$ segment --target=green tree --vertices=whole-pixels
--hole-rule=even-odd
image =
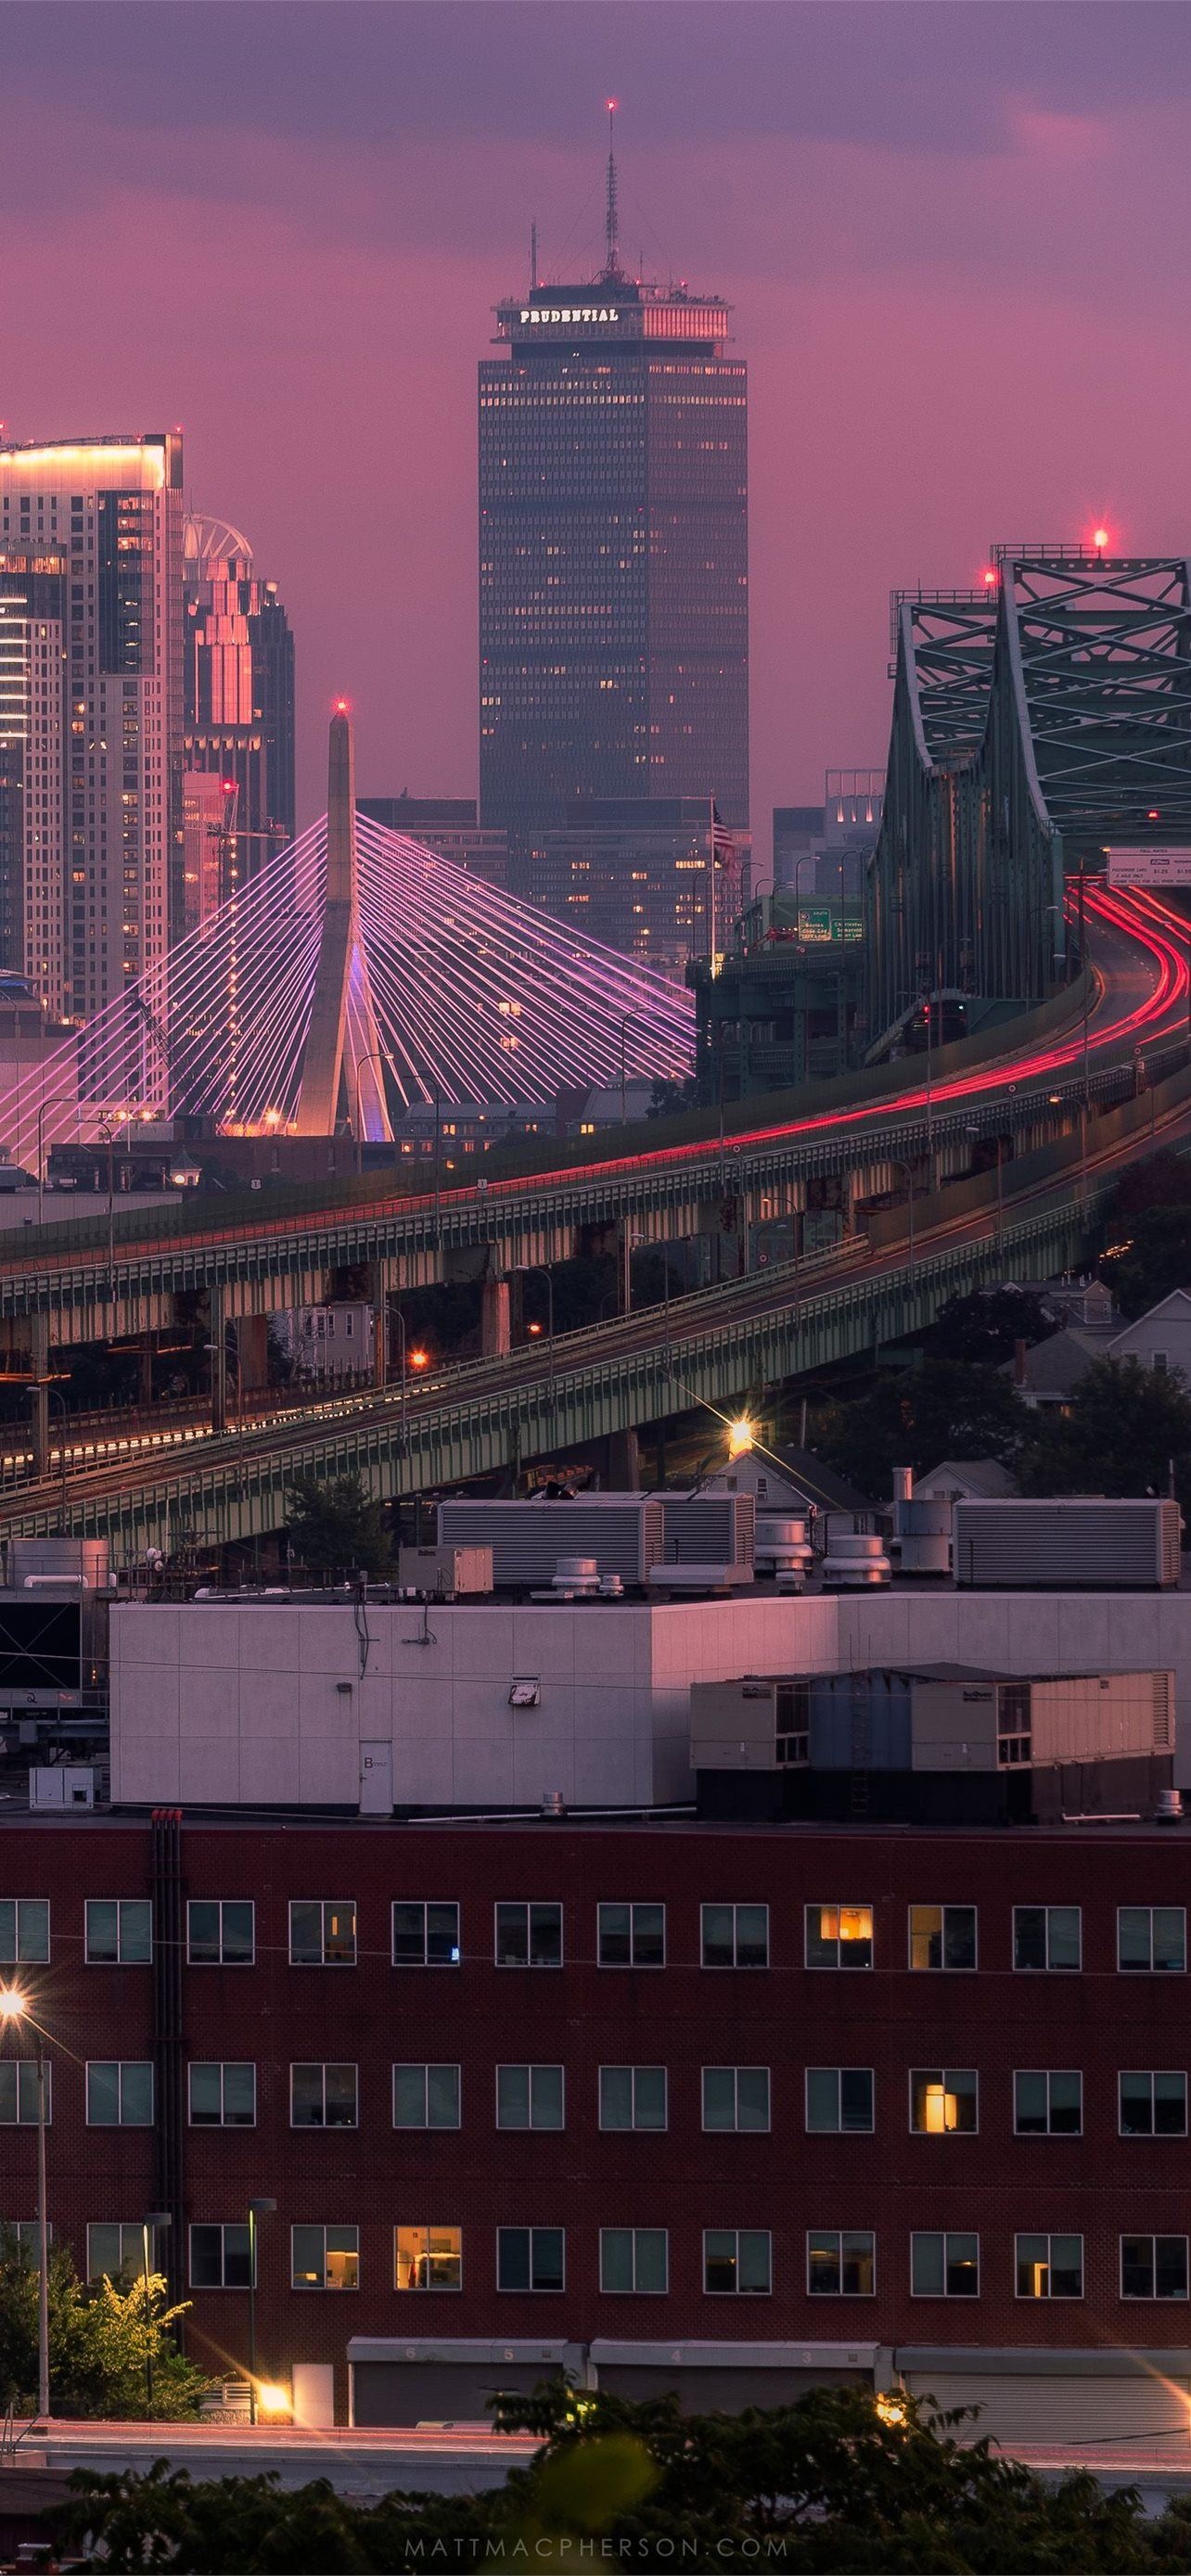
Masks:
[[[995,1365],[1012,1357],[1016,1341],[1039,1342],[1055,1329],[1055,1319],[1036,1292],[1013,1285],[1006,1285],[949,1300],[943,1307],[928,1335],[928,1350],[934,1359]]]
[[[894,1467],[909,1466],[919,1475],[948,1457],[971,1460],[988,1457],[1012,1465],[1030,1427],[1030,1417],[1008,1381],[993,1367],[930,1358],[921,1368],[880,1379],[868,1396],[833,1403],[817,1418],[815,1447],[826,1462],[873,1499],[887,1499]]]
[[[1166,1493],[1173,1459],[1177,1491],[1185,1513],[1191,1505],[1191,1398],[1180,1376],[1162,1376],[1131,1359],[1094,1362],[1075,1391],[1069,1412],[1060,1420],[1040,1419],[1017,1468],[1024,1491],[1037,1495],[1083,1493],[1128,1496]]]
[[[123,2286],[105,2279],[98,2285],[82,2284],[66,2248],[53,2248],[50,2256],[48,2290],[51,2411],[62,2417],[141,2418],[146,2412],[146,2358],[152,2361],[154,2415],[168,2420],[192,2415],[209,2380],[180,2354],[171,2330],[190,2304],[167,2306],[165,2280],[157,2273]],[[0,2398],[21,2413],[35,2409],[38,2381],[38,2266],[9,2232],[0,2241]]]
[[[392,1544],[384,1506],[369,1497],[360,1478],[322,1479],[312,1472],[295,1477],[288,1496],[289,1509],[285,1527],[294,1555],[311,1571],[363,1574],[383,1579],[392,1567]]]
[[[1115,1185],[1106,1205],[1105,1216],[1110,1235],[1143,1211],[1191,1207],[1191,1158],[1174,1150],[1164,1149],[1128,1165]]]
[[[684,2416],[675,2396],[636,2402],[554,2384],[496,2404],[498,2426],[537,2433],[542,2445],[529,2467],[513,2467],[501,2488],[466,2498],[394,2492],[371,2506],[338,2495],[325,2479],[283,2495],[272,2476],[195,2482],[159,2462],[147,2476],[76,2471],[71,2499],[46,2517],[59,2536],[111,2572],[171,2567],[178,2576],[307,2576],[307,2571],[389,2571],[412,2564],[572,2567],[591,2560],[655,2570],[681,2564],[733,2571],[766,2563],[801,2571],[949,2571],[976,2576],[1187,2570],[1191,2517],[1182,2505],[1148,2524],[1135,2489],[1105,2495],[1086,2473],[1051,2487],[971,2434],[971,2409],[938,2416],[928,2400],[880,2401],[863,2388],[814,2389],[796,2405],[729,2415]]]
[[[1176,1289],[1191,1288],[1191,1205],[1151,1207],[1132,1217],[1122,1217],[1109,1235],[1108,1247],[1100,1259],[1099,1270],[1127,1317],[1139,1316]]]

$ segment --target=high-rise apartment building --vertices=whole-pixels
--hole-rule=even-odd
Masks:
[[[579,798],[714,798],[725,824],[748,820],[747,393],[744,361],[725,355],[729,312],[722,299],[638,282],[624,274],[616,252],[614,178],[610,165],[608,257],[594,284],[534,287],[497,307],[498,336],[509,354],[480,363],[479,382],[481,815],[510,834],[510,882],[519,892],[518,858],[533,833],[562,820],[567,804]]]
[[[241,534],[220,520],[189,513],[184,528],[185,711],[184,755],[187,772],[215,774],[235,785],[233,828],[223,839],[219,899],[255,870],[270,853],[293,838],[296,830],[294,640],[276,584],[258,578],[251,549]],[[193,870],[188,860],[184,870],[183,917],[189,922],[193,911]],[[195,790],[192,805],[201,801],[204,791]]]
[[[0,580],[3,590],[8,712],[0,796],[0,964],[26,974],[49,1009],[79,1021],[90,1017],[165,953],[170,933],[170,882],[181,834],[181,604],[182,445],[179,433],[0,447]]]

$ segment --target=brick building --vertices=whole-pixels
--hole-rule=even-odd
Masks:
[[[1188,2373],[1186,1861],[1180,1833],[1145,1826],[969,1831],[555,1821],[419,1824],[26,1817],[6,1825],[0,1883],[0,1957],[31,1998],[52,2055],[49,2219],[83,2267],[139,2260],[141,2213],[173,2210],[163,2257],[192,2306],[188,2345],[214,2371],[242,2371],[247,2358],[247,2206],[260,2195],[278,2202],[260,2225],[258,2367],[270,2378],[332,2366],[337,2414],[370,2422],[481,2414],[485,2390],[566,2366],[635,2393],[675,2385],[695,2404],[778,2399],[823,2376],[903,2377],[945,2399],[979,2395],[1006,2439],[1040,2426],[1158,2430],[1186,2401]],[[36,2085],[6,2064],[28,2043],[6,2033],[0,2079],[5,2219],[27,2227],[35,2215]]]

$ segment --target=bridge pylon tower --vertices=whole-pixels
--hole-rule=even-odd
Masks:
[[[340,701],[331,716],[329,736],[326,881],[319,949],[295,1124],[297,1134],[326,1137],[346,1129],[359,1138],[389,1141],[392,1133],[383,1074],[383,1054],[360,923],[353,728],[346,702]]]

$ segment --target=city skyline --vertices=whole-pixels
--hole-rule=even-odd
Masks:
[[[873,644],[889,587],[979,566],[989,539],[1039,531],[1074,539],[1101,516],[1132,551],[1179,551],[1184,536],[1178,423],[1186,403],[1179,298],[1187,229],[1173,152],[1191,72],[1184,13],[1098,8],[983,9],[891,8],[470,8],[442,9],[357,7],[289,11],[283,49],[274,8],[139,9],[9,9],[5,66],[14,112],[2,197],[15,259],[4,433],[14,441],[181,420],[187,435],[187,503],[243,524],[286,601],[300,645],[298,824],[317,810],[322,717],[340,687],[358,707],[362,792],[475,793],[474,370],[538,218],[543,275],[596,273],[602,245],[602,96],[621,94],[622,238],[628,265],[689,275],[727,298],[752,382],[753,814],[818,797],[825,765],[883,759],[890,686]]]

